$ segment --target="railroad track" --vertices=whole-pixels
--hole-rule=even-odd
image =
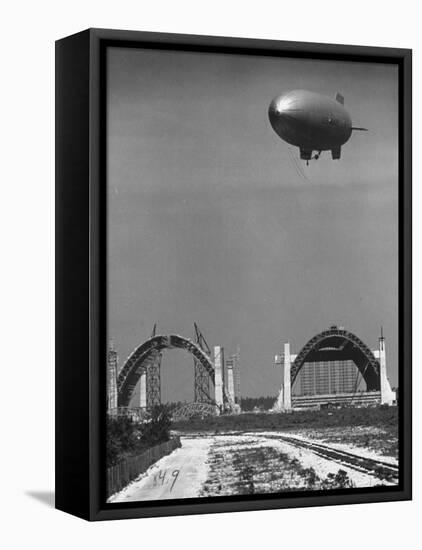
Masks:
[[[265,439],[274,439],[288,443],[295,446],[309,450],[318,456],[348,467],[360,472],[374,476],[392,483],[398,483],[399,473],[398,465],[391,464],[384,461],[361,456],[347,451],[341,450],[322,444],[283,435],[264,435]]]

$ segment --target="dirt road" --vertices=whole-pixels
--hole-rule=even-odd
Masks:
[[[108,502],[124,502],[144,500],[158,500],[197,497],[207,477],[208,472],[207,457],[214,438],[208,437],[191,439],[185,436],[182,441],[182,447],[160,460],[148,469],[146,473],[115,495],[110,498]]]

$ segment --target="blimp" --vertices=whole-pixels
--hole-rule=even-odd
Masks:
[[[353,126],[351,118],[344,105],[344,97],[338,91],[333,98],[313,92],[304,90],[294,90],[276,97],[271,102],[269,108],[269,118],[271,126],[279,137],[289,144],[298,147],[300,151],[300,158],[307,161],[318,159],[323,151],[330,151],[333,160],[341,159],[341,148],[350,138],[353,131],[367,131],[367,128]]]

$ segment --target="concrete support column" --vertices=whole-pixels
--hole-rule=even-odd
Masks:
[[[291,402],[291,364],[290,347],[290,343],[284,343],[284,382],[283,386],[284,392],[284,397],[283,402],[285,410],[290,410],[292,405]]]
[[[233,362],[228,363],[230,362],[227,361],[227,389],[229,396],[230,400],[234,403],[235,403],[234,379],[233,372]]]
[[[215,380],[215,401],[217,406],[222,410],[224,405],[223,400],[223,379],[224,357],[224,351],[223,347],[219,346],[214,346],[214,358]]]
[[[381,400],[381,404],[386,404],[391,405],[396,398],[395,394],[392,390],[389,382],[387,376],[386,361],[385,339],[382,335],[379,339],[379,352],[380,374],[380,382]]]
[[[282,384],[278,395],[277,400],[274,407],[276,411],[280,411],[283,410],[284,406],[284,395],[283,386]]]
[[[146,379],[147,375],[146,370],[144,370],[141,375],[139,385],[140,383],[140,391],[139,406],[144,409],[146,409],[147,405],[147,398],[146,383]]]

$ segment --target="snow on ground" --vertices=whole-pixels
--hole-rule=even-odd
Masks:
[[[352,453],[357,455],[363,458],[366,458],[383,461],[383,462],[394,465],[398,465],[398,461],[395,457],[389,456],[381,455],[369,449],[363,447],[359,447],[349,444],[344,443],[330,442],[325,439],[315,438],[310,439],[295,434],[294,438],[295,437],[305,439],[306,441],[324,444],[336,449],[343,451]]]
[[[319,456],[311,451],[273,437],[286,435],[295,439],[322,443],[337,449],[351,452],[364,458],[370,458],[397,463],[394,459],[379,455],[368,449],[341,443],[332,443],[324,439],[309,437],[297,433],[272,431],[254,432],[208,435],[193,434],[181,437],[182,447],[162,458],[123,490],[109,498],[109,502],[119,502],[160,500],[178,498],[192,498],[217,494],[235,494],[239,487],[239,473],[245,468],[254,469],[256,488],[262,491],[276,491],[280,484],[278,480],[282,480],[283,487],[294,489],[303,485],[303,480],[287,461],[297,460],[304,470],[312,468],[320,480],[325,480],[329,474],[337,474],[339,470],[343,470],[355,487],[368,487],[390,483],[375,476],[357,471],[347,466]],[[261,449],[271,449],[277,453],[267,454],[265,468],[263,463],[261,469],[257,453]],[[232,459],[235,455],[237,461],[235,470]]]
[[[336,474],[340,470],[345,471],[350,479],[356,487],[369,487],[382,484],[388,484],[387,482],[381,481],[378,477],[359,472],[346,466],[318,456],[311,451],[307,449],[300,448],[281,440],[269,439],[265,439],[265,435],[283,435],[283,432],[248,432],[247,434],[236,436],[223,436],[227,449],[256,448],[272,447],[281,453],[285,454],[291,459],[298,459],[303,468],[313,468],[317,476],[324,480],[330,473]],[[220,451],[222,450],[220,444]]]
[[[382,480],[377,477],[364,473],[359,472],[342,464],[339,464],[327,459],[318,456],[311,451],[307,449],[300,448],[282,441],[272,440],[266,440],[274,444],[273,447],[288,455],[290,459],[298,459],[303,468],[313,468],[317,476],[324,480],[330,473],[336,474],[340,470],[345,471],[355,487],[371,487],[375,485],[386,484],[390,484]]]
[[[381,459],[392,464],[397,464],[398,452],[398,435],[394,434],[394,430],[390,431],[372,426],[354,426],[345,428],[332,427],[324,429],[305,429],[300,431],[300,434],[313,440],[318,441],[333,446],[337,444],[350,446],[350,453],[355,450],[359,453],[364,453],[367,458]],[[366,455],[366,453],[374,453],[371,455]],[[344,450],[348,450],[345,446]]]
[[[382,455],[375,452],[367,448],[345,443],[331,442],[328,438],[309,437],[293,432],[282,432],[268,431],[266,432],[259,432],[259,435],[286,436],[311,443],[317,443],[331,447],[338,450],[352,453],[363,458],[367,458],[382,461],[389,464],[397,465],[398,461],[395,457]]]
[[[121,491],[110,497],[108,502],[122,502],[187,498],[193,498],[198,496],[202,486],[208,476],[208,466],[207,459],[210,447],[214,439],[209,437],[199,438],[182,437],[181,441],[183,446],[158,461],[143,474]]]

